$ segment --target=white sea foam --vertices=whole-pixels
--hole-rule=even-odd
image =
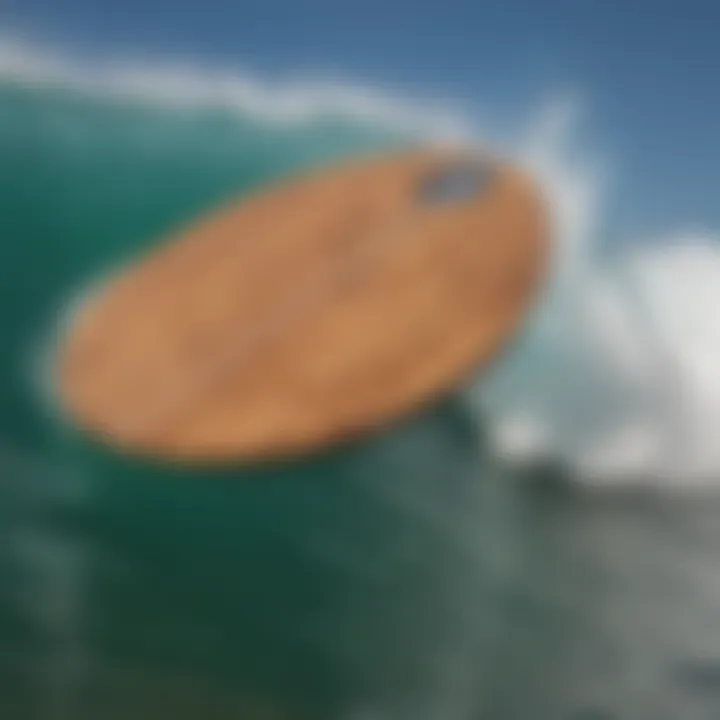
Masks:
[[[560,459],[586,480],[626,482],[629,478],[677,484],[720,481],[720,444],[713,438],[720,419],[720,281],[720,248],[713,232],[671,232],[653,243],[628,241],[604,260],[597,254],[607,179],[590,148],[579,148],[573,143],[576,103],[552,102],[528,124],[529,132],[502,147],[538,177],[548,197],[554,223],[555,252],[549,289],[528,323],[524,337],[505,361],[475,385],[469,396],[489,421],[494,446],[509,462],[532,461],[540,456]],[[493,141],[493,133],[479,135],[476,120],[446,109],[399,100],[394,95],[341,82],[311,81],[269,82],[248,73],[222,71],[189,65],[96,58],[91,62],[13,38],[0,38],[0,78],[153,104],[230,110],[240,117],[292,127],[332,117],[373,124],[441,141]]]
[[[556,255],[550,285],[521,342],[510,358],[479,383],[471,393],[488,418],[496,448],[510,460],[560,459],[585,480],[690,484],[720,482],[720,446],[713,436],[720,420],[720,314],[715,309],[720,303],[720,246],[713,232],[678,232],[652,242],[624,242],[619,250],[602,258],[599,253],[601,206],[604,194],[604,176],[586,154],[572,149],[572,106],[557,105],[533,128],[528,141],[517,143],[516,156],[536,173],[546,191],[555,220]]]

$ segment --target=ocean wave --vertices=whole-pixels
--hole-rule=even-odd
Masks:
[[[715,232],[678,232],[652,242],[638,238],[615,244],[615,251],[601,253],[601,222],[609,184],[601,158],[575,141],[576,103],[554,100],[526,123],[526,130],[514,139],[505,137],[501,148],[537,177],[547,197],[553,219],[554,249],[550,281],[545,295],[529,319],[523,336],[490,373],[480,378],[468,392],[471,403],[489,423],[494,448],[509,463],[529,463],[541,458],[561,461],[583,479],[601,482],[647,481],[682,485],[720,480],[720,445],[713,439],[720,415],[720,315],[712,311],[720,299],[720,251]],[[342,118],[359,126],[377,126],[435,141],[485,143],[493,140],[492,128],[481,136],[476,119],[432,103],[414,104],[372,88],[319,81],[269,82],[248,73],[203,68],[195,65],[94,58],[92,62],[7,36],[0,39],[0,80],[88,93],[95,97],[137,101],[162,107],[230,110],[236,117],[282,128],[309,128],[330,118]]]

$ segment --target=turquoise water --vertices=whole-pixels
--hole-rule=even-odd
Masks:
[[[84,441],[56,417],[45,387],[45,350],[62,309],[87,283],[207,206],[331,157],[406,144],[409,134],[332,114],[285,125],[218,107],[180,107],[4,80],[0,86],[0,700],[1,718],[41,720],[203,718],[350,720],[431,720],[718,717],[719,604],[710,578],[717,577],[717,501],[669,498],[651,491],[589,491],[571,483],[558,467],[538,467],[521,475],[497,463],[483,439],[483,423],[461,397],[449,398],[393,430],[313,461],[224,473],[184,472],[132,464]]]
[[[8,84],[0,88],[2,236],[13,240],[2,245],[1,322],[3,352],[0,373],[0,458],[9,496],[19,494],[21,508],[9,510],[5,532],[10,584],[2,654],[11,682],[4,697],[16,717],[188,717],[342,717],[377,705],[404,717],[434,716],[455,704],[473,707],[477,691],[456,698],[454,670],[436,671],[435,662],[464,663],[451,644],[461,638],[462,654],[486,664],[493,612],[475,613],[490,597],[479,587],[485,580],[480,518],[488,511],[482,498],[494,485],[474,482],[482,462],[472,418],[453,401],[388,434],[314,462],[221,475],[128,465],[101,448],[88,446],[57,418],[43,386],[43,355],[63,307],[92,279],[202,209],[308,165],[333,157],[407,143],[401,135],[335,120],[287,130],[218,111],[199,113],[91,98],[67,91]],[[457,616],[458,606],[473,605],[473,613]]]

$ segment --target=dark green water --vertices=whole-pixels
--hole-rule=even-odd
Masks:
[[[447,399],[401,426],[313,462],[220,474],[140,467],[88,446],[54,417],[43,389],[43,351],[62,308],[87,282],[206,206],[328,157],[403,143],[404,137],[330,118],[284,128],[218,110],[181,110],[82,97],[67,90],[0,85],[0,717],[12,720],[310,719],[315,720],[512,720],[720,718],[720,507],[714,498],[668,498],[650,492],[588,491],[567,483],[559,471],[545,468],[519,478],[490,459],[480,427],[460,398]]]

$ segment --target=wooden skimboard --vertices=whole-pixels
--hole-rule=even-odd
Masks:
[[[59,349],[56,368],[60,402],[80,427],[126,451],[174,460],[235,462],[306,453],[373,429],[408,413],[489,362],[513,335],[543,276],[548,247],[544,207],[531,181],[512,167],[485,159],[438,150],[423,150],[348,162],[291,179],[206,216],[161,245],[92,294],[70,322]]]

